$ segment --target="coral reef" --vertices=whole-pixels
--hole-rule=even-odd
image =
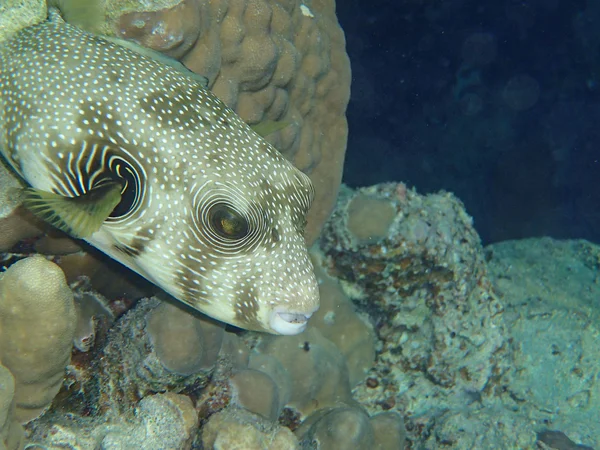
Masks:
[[[374,333],[368,322],[359,317],[335,280],[320,272],[323,298],[327,297],[326,310],[312,320],[307,331],[299,336],[276,337],[247,332],[240,336],[201,316],[154,298],[141,300],[121,318],[112,313],[109,301],[90,290],[89,284],[74,284],[79,316],[74,336],[78,346],[64,382],[64,388],[46,414],[28,425],[28,442],[47,448],[120,448],[139,445],[145,435],[153,436],[153,448],[187,449],[200,438],[205,448],[230,449],[297,448],[304,441],[324,450],[339,438],[352,444],[381,442],[380,449],[397,448],[404,439],[402,417],[389,414],[384,428],[378,427],[382,417],[371,417],[352,397],[351,389],[363,380],[374,359]],[[94,332],[93,320],[99,316],[110,329],[101,339],[90,337]],[[346,429],[356,429],[356,436],[347,436]],[[152,431],[157,423],[161,423],[161,434]],[[331,434],[331,426],[340,427]]]
[[[98,393],[103,398],[101,407],[111,414],[118,415],[133,409],[140,398],[152,393],[165,391],[180,392],[188,388],[196,388],[206,386],[217,361],[223,340],[224,325],[204,319],[200,320],[190,313],[168,303],[161,303],[157,298],[139,301],[135,307],[118,321],[109,334],[107,343],[102,350],[103,364],[96,368],[102,375],[102,388],[97,387],[95,379],[90,380],[80,379],[84,390]]]
[[[323,304],[302,335],[277,337],[230,329],[157,297],[134,301],[150,295],[115,270],[107,271],[103,262],[58,234],[24,241],[41,233],[39,229],[23,235],[23,222],[12,222],[19,207],[11,194],[21,186],[5,177],[0,222],[12,234],[0,248],[6,251],[20,241],[19,253],[6,259],[6,264],[35,252],[46,253],[64,269],[73,290],[63,290],[64,297],[76,298],[71,311],[46,324],[38,304],[26,318],[38,323],[27,336],[37,339],[51,327],[60,338],[45,361],[35,352],[37,375],[29,369],[27,380],[7,356],[13,343],[4,331],[21,323],[0,314],[0,375],[3,381],[0,430],[7,448],[19,448],[24,438],[20,423],[45,413],[25,426],[28,444],[48,448],[121,448],[146,446],[177,449],[374,448],[384,450],[402,448],[406,439],[414,447],[529,448],[559,439],[594,444],[594,387],[586,373],[593,373],[597,332],[590,323],[591,309],[565,295],[535,294],[553,302],[552,320],[567,324],[572,334],[550,328],[542,341],[531,338],[547,326],[547,305],[528,305],[529,316],[517,313],[524,294],[502,277],[504,252],[501,247],[484,253],[470,218],[458,200],[448,192],[422,196],[398,182],[353,191],[345,187],[313,255]],[[325,218],[339,182],[346,128],[343,112],[347,101],[348,66],[331,2],[231,1],[225,10],[219,1],[148,2],[142,11],[137,2],[108,2],[105,32],[137,42],[185,62],[194,71],[208,76],[211,88],[253,125],[271,121],[289,124],[267,137],[318,182],[317,216]],[[534,359],[547,368],[555,351],[565,353],[565,341],[575,349],[568,369],[540,373],[525,363]],[[472,64],[486,64],[486,35],[481,42],[471,42]],[[31,261],[42,261],[62,277],[58,269],[42,257],[15,262],[0,282],[5,287],[13,272]],[[495,295],[484,257],[488,256],[501,298]],[[42,275],[30,274],[29,283],[47,283]],[[21,286],[10,291],[31,298]],[[320,227],[318,219],[312,223],[312,237]],[[67,357],[74,342],[76,347],[70,365]],[[597,254],[588,248],[589,266]],[[543,382],[527,391],[534,378]],[[554,403],[547,400],[550,391],[557,394]],[[577,409],[577,425],[568,421]],[[69,330],[60,328],[68,317]],[[540,425],[552,422],[553,431]]]
[[[323,303],[302,335],[277,337],[227,328],[149,291],[120,266],[116,268],[62,235],[50,233],[18,206],[19,185],[7,171],[0,173],[0,248],[7,271],[0,277],[0,448],[88,449],[157,448],[182,449],[375,449],[432,448],[598,448],[598,313],[600,250],[587,242],[558,242],[547,239],[502,243],[484,249],[462,204],[448,192],[422,196],[400,183],[343,191],[313,255]],[[345,148],[349,70],[332,1],[262,0],[170,0],[151,2],[108,0],[103,32],[129,39],[180,60],[209,79],[211,88],[251,124],[275,122],[285,125],[267,138],[314,179],[318,194],[308,238],[314,238],[335,197]],[[492,64],[498,50],[494,36],[481,32],[470,35],[462,47],[465,70],[455,89],[463,114],[474,117],[483,109],[479,68]],[[507,84],[502,97],[513,110],[524,111],[537,101],[531,80],[522,78]],[[40,6],[36,1],[7,2],[0,7],[0,21],[8,17],[6,5]],[[34,14],[16,26],[40,19]]]
[[[501,305],[492,293],[478,236],[459,201],[450,194],[441,193],[422,197],[401,184],[385,184],[355,191],[343,190],[336,210],[324,232],[322,243],[331,272],[347,282],[356,296],[365,298],[360,302],[368,313],[377,319],[379,335],[392,346],[400,345],[397,363],[410,371],[422,372],[436,385],[479,391],[488,385],[489,380],[503,371],[500,359],[505,342]],[[361,212],[370,209],[369,201],[381,210],[384,200],[387,204],[386,210],[368,217]],[[373,233],[373,221],[380,229],[369,239],[365,239],[366,233]],[[389,339],[399,331],[403,330],[399,343]],[[363,220],[359,223],[351,217],[359,213]],[[448,367],[460,367],[459,371],[450,371]],[[390,207],[396,213],[391,216]]]
[[[380,185],[354,191],[344,188],[317,250],[312,251],[323,307],[311,318],[308,329],[298,336],[271,336],[228,329],[196,313],[154,298],[126,302],[114,291],[102,296],[82,271],[76,275],[69,290],[58,267],[40,255],[13,263],[0,281],[0,318],[1,436],[9,450],[26,444],[45,448],[114,449],[150,445],[154,448],[192,449],[201,446],[214,449],[345,448],[392,450],[402,448],[406,440],[411,446],[467,448],[542,448],[558,441],[574,446],[596,445],[595,398],[593,376],[598,346],[594,304],[599,250],[588,243],[558,244],[551,240],[500,244],[483,251],[468,215],[455,197],[446,193],[421,196],[401,183]],[[27,331],[17,343],[29,341],[44,347],[15,347],[15,327]],[[49,309],[40,298],[58,298]],[[101,284],[119,280],[112,271]],[[42,289],[49,294],[30,294],[28,288]],[[59,262],[80,254],[52,257]],[[571,280],[552,288],[553,280]],[[68,359],[73,342],[76,348],[70,364]],[[25,441],[20,421],[26,421]]]
[[[374,367],[369,373],[366,382],[355,389],[355,398],[372,413],[399,409],[404,413],[410,438],[418,441],[436,421],[432,412],[454,407],[458,398],[492,395],[500,386],[498,380],[507,370],[509,353],[506,332],[502,318],[503,307],[494,294],[488,276],[479,239],[461,203],[450,194],[442,193],[422,196],[400,183],[379,185],[354,191],[344,188],[340,195],[337,208],[325,228],[321,241],[325,257],[324,264],[331,274],[342,279],[344,288],[356,304],[374,320],[377,334],[382,343]]]
[[[553,442],[569,442],[573,445],[596,445],[595,398],[593,376],[598,345],[593,303],[600,251],[585,242],[560,245],[550,240],[497,245],[484,251],[460,202],[447,192],[422,196],[400,184],[386,184],[353,191],[344,188],[336,210],[325,229],[320,250],[312,251],[324,305],[299,336],[273,336],[228,329],[194,313],[155,298],[140,300],[124,314],[111,298],[101,297],[84,279],[73,283],[78,324],[70,338],[78,344],[61,391],[44,414],[26,425],[27,443],[51,449],[67,447],[78,449],[135,447],[150,442],[154,448],[190,449],[199,447],[219,449],[315,448],[399,449],[408,441],[413,448],[449,446],[456,448],[541,448]],[[14,396],[11,387],[12,374],[8,373],[2,400],[3,440],[18,446],[23,434],[13,410],[19,407],[17,375]],[[550,288],[552,280],[571,279],[558,288]],[[12,265],[8,273],[28,262],[31,258]],[[556,354],[565,354],[559,368]],[[523,298],[539,298],[538,302],[524,302]],[[585,295],[574,294],[589,285]],[[32,259],[53,265],[40,256]],[[494,295],[492,280],[500,297]]]

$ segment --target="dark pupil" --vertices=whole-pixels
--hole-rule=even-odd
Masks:
[[[233,209],[225,205],[219,205],[214,208],[211,219],[211,222],[217,232],[223,237],[228,238],[239,239],[245,237],[248,233],[248,225],[245,219]]]
[[[135,202],[137,194],[137,186],[135,176],[127,166],[123,165],[119,165],[116,169],[117,174],[115,181],[122,183],[121,200],[109,216],[114,218],[126,215],[132,208]]]

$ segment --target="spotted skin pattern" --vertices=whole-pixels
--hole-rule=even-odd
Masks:
[[[21,31],[0,48],[0,151],[13,168],[34,188],[71,197],[84,194],[106,177],[123,183],[123,201],[88,242],[157,285],[177,299],[214,318],[242,328],[280,334],[296,334],[304,329],[308,317],[319,307],[318,288],[303,236],[306,216],[314,194],[310,180],[197,81],[174,68],[66,24],[55,12],[48,21]],[[242,220],[242,236],[224,236],[218,213],[225,210]]]

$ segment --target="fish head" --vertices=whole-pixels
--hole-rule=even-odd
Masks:
[[[177,299],[209,316],[240,328],[284,335],[297,334],[304,330],[310,317],[319,307],[319,291],[304,237],[307,213],[313,201],[314,191],[311,180],[267,143],[256,136],[258,144],[251,146],[255,151],[229,146],[227,152],[218,150],[204,152],[197,159],[184,164],[165,159],[153,175],[143,171],[144,162],[133,164],[133,154],[123,158],[131,168],[121,173],[134,173],[133,194],[123,197],[129,205],[118,205],[124,213],[115,214],[88,240],[94,245],[152,281]]]

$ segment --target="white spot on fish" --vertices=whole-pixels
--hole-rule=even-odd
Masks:
[[[0,49],[0,152],[32,187],[70,197],[82,195],[107,178],[123,182],[123,211],[109,218],[87,241],[187,304],[215,318],[243,328],[286,334],[300,333],[305,325],[297,318],[307,318],[318,308],[318,288],[303,237],[304,221],[314,193],[310,181],[267,142],[255,134],[234,112],[185,72],[70,26],[53,12],[49,21],[20,31]],[[306,5],[300,5],[303,16],[315,17]]]

